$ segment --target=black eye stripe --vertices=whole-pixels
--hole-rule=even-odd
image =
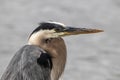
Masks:
[[[40,30],[49,30],[54,29],[59,32],[60,31],[61,31],[65,28],[63,26],[58,24],[52,23],[42,22],[44,23],[40,23],[40,25],[32,32],[30,36],[34,33],[38,32]]]
[[[58,32],[64,31],[62,30],[66,29],[63,27],[58,27],[54,29]]]

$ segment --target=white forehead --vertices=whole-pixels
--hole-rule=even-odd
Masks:
[[[64,27],[65,27],[65,24],[58,22],[54,22],[50,21],[47,23],[51,23],[60,25]]]

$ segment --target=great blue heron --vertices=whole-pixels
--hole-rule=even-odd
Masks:
[[[63,39],[61,37],[67,36],[70,35],[85,34],[101,32],[104,30],[94,29],[80,28],[76,28],[64,25],[64,24],[56,22],[42,22],[31,34],[28,41],[28,44],[21,48],[15,55],[12,59],[5,72],[2,76],[1,80],[59,80],[60,77],[64,70],[66,61],[66,46]]]

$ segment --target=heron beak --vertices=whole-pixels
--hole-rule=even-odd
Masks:
[[[84,34],[88,34],[95,33],[102,32],[104,31],[100,29],[96,29],[86,28],[75,28],[71,27],[67,27],[62,31],[60,32],[59,36],[63,37],[64,36],[73,35]]]

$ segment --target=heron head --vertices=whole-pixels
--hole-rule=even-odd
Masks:
[[[78,28],[67,26],[61,23],[55,22],[43,22],[41,23],[40,23],[39,27],[36,28],[31,34],[29,38],[29,42],[28,43],[32,45],[36,45],[38,46],[47,52],[50,56],[52,60],[53,67],[54,67],[51,72],[51,78],[55,80],[59,80],[58,79],[61,75],[64,70],[65,65],[66,61],[66,56],[67,52],[66,50],[66,46],[63,39],[61,37],[72,35],[85,34],[95,33],[99,32],[103,32],[103,30],[95,29],[82,28]]]
[[[64,24],[57,22],[44,22],[40,23],[40,26],[33,31],[32,34],[37,33],[41,34],[45,37],[43,38],[55,38],[67,36],[71,35],[86,34],[94,33],[103,32],[103,30],[98,29],[84,28],[78,28],[64,25]]]

